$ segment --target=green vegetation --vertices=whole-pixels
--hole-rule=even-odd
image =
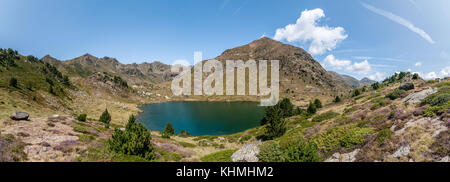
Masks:
[[[307,109],[307,113],[311,115],[315,114],[317,112],[317,108],[315,104],[311,102],[310,102]]]
[[[376,98],[375,98],[370,101],[372,103],[374,103],[371,107],[370,109],[373,110],[375,110],[381,107],[383,107],[387,105],[387,104],[384,98],[380,97]]]
[[[370,134],[374,132],[372,128],[362,128],[352,125],[349,126],[339,126],[329,129],[327,132],[317,135],[311,139],[310,143],[311,142],[316,146],[318,150],[324,153],[330,152],[335,150],[341,147],[346,148],[365,143],[364,135]]]
[[[266,114],[263,119],[264,121],[265,131],[263,135],[259,136],[260,139],[267,140],[271,140],[279,137],[283,135],[286,131],[286,121],[283,117],[283,113],[281,109],[276,105],[277,106],[268,107],[266,110]]]
[[[393,132],[388,128],[387,128],[385,129],[384,129],[378,132],[378,135],[376,136],[376,140],[380,146],[383,144],[384,144],[385,140],[391,138]]]
[[[295,106],[291,103],[290,99],[286,98],[282,99],[279,103],[276,104],[278,105],[274,107],[279,107],[281,110],[283,118],[289,117],[293,115],[294,107]]]
[[[424,110],[423,115],[426,117],[432,117],[436,115],[442,115],[440,114],[450,112],[450,101],[447,101],[444,105],[440,106],[439,105],[431,106],[428,107]]]
[[[334,103],[338,103],[341,102],[341,98],[338,96],[337,95],[333,101]]]
[[[332,111],[328,111],[328,112],[323,113],[312,118],[312,121],[315,122],[320,122],[331,119],[339,115],[339,114]]]
[[[319,109],[323,107],[321,101],[319,99],[315,99],[314,101],[314,105],[315,105],[317,109]]]
[[[115,84],[117,84],[124,88],[128,88],[128,85],[126,81],[124,80],[119,76],[114,76],[113,80]]]
[[[9,86],[12,87],[17,88],[18,87],[17,83],[18,85],[18,82],[16,78],[12,77],[11,79],[10,77]]]
[[[205,156],[200,159],[203,162],[232,162],[231,159],[232,154],[238,150],[232,149],[229,150],[223,150],[215,153],[209,154]]]
[[[184,147],[189,148],[193,148],[197,146],[197,145],[186,142],[184,142],[178,141],[178,143]]]
[[[77,116],[77,120],[83,122],[85,122],[87,118],[87,114],[81,114]]]
[[[355,89],[352,94],[352,97],[355,97],[360,95],[362,93],[358,90],[360,89]]]
[[[380,88],[380,84],[377,82],[371,85],[373,89],[374,90],[378,90]]]
[[[175,131],[171,123],[169,121],[166,125],[165,130],[164,128],[164,133],[171,135],[174,135]]]
[[[141,123],[137,123],[134,115],[131,115],[126,126],[125,131],[115,128],[112,138],[108,141],[109,149],[117,153],[120,153],[128,155],[135,155],[143,158],[149,160],[155,159],[155,150],[151,142],[151,134]]]
[[[180,135],[183,136],[190,136],[190,133],[187,131],[183,129],[180,130]]]
[[[288,146],[288,147],[285,152],[287,162],[317,162],[319,161],[319,157],[317,153],[316,148],[313,144],[305,142],[303,140]]]
[[[395,90],[387,94],[386,97],[392,100],[394,100],[400,98],[406,91],[398,89],[395,89]]]
[[[106,108],[105,110],[102,114],[99,119],[99,121],[106,124],[106,125],[110,125],[109,124],[111,120],[111,116]]]
[[[281,146],[278,141],[267,141],[259,146],[260,150],[258,157],[259,161],[264,162],[284,162],[286,161],[286,157],[284,152],[281,147]]]

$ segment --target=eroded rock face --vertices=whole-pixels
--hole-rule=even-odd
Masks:
[[[431,87],[427,89],[419,92],[413,93],[412,93],[403,99],[401,100],[404,102],[406,102],[410,104],[415,104],[419,103],[425,98],[429,95],[437,92],[437,88],[433,88]]]
[[[16,112],[14,113],[9,117],[13,120],[28,120],[29,116],[29,114],[25,112]]]
[[[258,162],[258,160],[259,160],[257,156],[260,150],[259,149],[258,145],[262,144],[264,142],[259,141],[252,143],[244,144],[242,148],[234,153],[231,157],[231,160],[234,162]]]
[[[78,141],[78,137],[79,133],[74,132],[72,128],[69,124],[76,120],[71,117],[51,117],[47,118],[31,119],[31,122],[12,122],[7,125],[9,126],[1,129],[2,134],[11,134],[20,138],[26,145],[23,149],[27,156],[28,161],[72,161],[77,155],[75,152],[66,152],[56,149],[62,144],[67,143],[67,141]],[[50,122],[52,126],[48,125]]]

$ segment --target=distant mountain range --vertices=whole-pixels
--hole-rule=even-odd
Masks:
[[[349,76],[327,71],[309,54],[304,49],[290,45],[264,37],[248,44],[227,50],[214,59],[224,62],[227,60],[247,60],[251,59],[258,60],[280,60],[280,91],[282,96],[295,98],[294,100],[307,102],[305,98],[310,98],[317,97],[327,99],[331,99],[337,95],[342,95],[347,93],[354,88],[363,85],[369,85],[375,82],[366,78],[359,80]],[[113,58],[108,57],[98,58],[89,54],[86,54],[76,58],[64,61],[57,60],[49,55],[42,57],[42,61],[49,63],[65,74],[77,77],[86,77],[99,72],[120,76],[132,85],[139,86],[149,84],[158,84],[170,82],[176,74],[170,72],[170,65],[159,62],[135,64],[123,64]]]
[[[367,86],[377,82],[366,77],[360,80],[350,76],[337,73],[333,71],[328,71],[329,74],[332,75],[333,79],[337,82],[339,82],[343,84],[345,84],[353,88],[356,88],[362,86]]]

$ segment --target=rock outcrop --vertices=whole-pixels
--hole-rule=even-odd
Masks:
[[[257,156],[260,150],[259,149],[258,145],[262,144],[264,142],[258,141],[257,142],[246,144],[244,144],[242,148],[234,153],[231,157],[231,160],[234,162],[258,162],[258,158]]]
[[[29,116],[29,114],[25,112],[17,112],[13,113],[10,117],[12,120],[18,120],[16,121],[23,120],[28,120]]]
[[[429,95],[437,92],[437,88],[433,88],[431,87],[427,89],[419,92],[413,93],[412,93],[403,99],[401,100],[404,102],[406,102],[410,104],[415,104],[419,103],[425,98]]]

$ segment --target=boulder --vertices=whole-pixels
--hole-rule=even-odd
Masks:
[[[29,114],[25,112],[16,112],[14,113],[9,117],[13,120],[28,120],[29,116]]]
[[[325,162],[354,162],[356,159],[356,155],[359,153],[360,149],[357,149],[349,153],[345,153],[343,154],[337,153],[333,154],[330,158],[326,159]]]
[[[258,162],[258,158],[257,156],[259,152],[259,147],[257,146],[261,144],[264,142],[258,141],[253,143],[244,144],[242,148],[234,153],[231,157],[231,160],[234,162]]]
[[[415,88],[413,83],[406,83],[402,84],[399,88],[401,90],[405,90],[406,91],[411,90]]]

